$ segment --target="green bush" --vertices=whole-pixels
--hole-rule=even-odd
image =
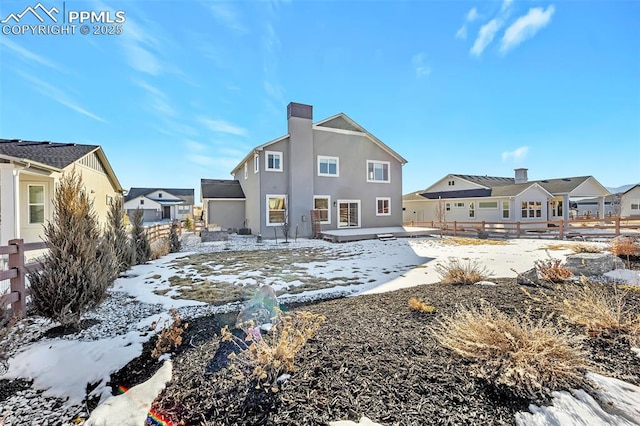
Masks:
[[[123,272],[130,268],[132,260],[132,246],[130,238],[126,230],[125,220],[125,216],[122,197],[115,197],[109,207],[108,216],[108,224],[106,234],[106,238],[113,248],[118,264],[119,272]]]
[[[133,212],[132,223],[132,232],[131,230],[133,250],[132,251],[132,264],[136,265],[145,263],[150,260],[152,254],[150,245],[143,223],[143,209],[138,208]]]

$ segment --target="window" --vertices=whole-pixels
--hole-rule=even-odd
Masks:
[[[633,210],[640,210],[640,200],[638,199],[633,199],[631,200],[630,201],[630,209]]]
[[[160,193],[162,192],[158,193],[158,198],[162,198],[162,193]]]
[[[449,212],[450,210],[451,212],[451,204],[452,203],[449,202],[445,203],[445,211]]]
[[[453,186],[455,185],[455,181],[454,180],[450,180],[449,182],[448,180],[448,184],[449,186]]]
[[[389,171],[390,163],[381,161],[373,161],[367,160],[367,182],[372,182],[389,183],[390,181]]]
[[[503,201],[502,204],[502,218],[507,219],[509,218],[510,214],[510,209],[509,202],[507,201]]]
[[[106,195],[106,205],[109,206],[113,203],[113,197],[109,195]]]
[[[266,198],[267,218],[266,222],[267,226],[279,226],[285,224],[286,214],[286,195],[267,195]]]
[[[457,208],[465,208],[465,203],[463,202],[454,202],[454,207]]]
[[[282,166],[282,152],[265,151],[265,170],[270,171],[283,171]]]
[[[248,177],[248,162],[245,162],[244,165],[244,179],[247,179]]]
[[[28,185],[28,206],[29,224],[43,224],[45,219],[45,189],[44,185]]]
[[[522,218],[533,218],[538,217],[539,219],[542,215],[542,205],[541,201],[523,201],[521,210]]]
[[[496,201],[480,201],[482,202],[478,202],[478,208],[481,209],[497,209],[498,207],[498,202]]]
[[[377,197],[376,199],[376,203],[377,207],[376,214],[378,216],[389,216],[391,215],[390,210],[390,203],[391,199],[388,197]]]
[[[178,207],[177,205],[177,210],[178,214],[186,214],[190,213],[190,206],[188,205],[179,205]]]
[[[324,176],[339,177],[339,159],[336,157],[318,156],[318,176]]]
[[[314,209],[319,212],[319,218],[321,224],[330,224],[331,222],[329,211],[330,201],[330,196],[314,196]]]
[[[360,226],[360,200],[339,200],[338,203],[339,220],[338,227],[341,228],[352,228]]]
[[[256,154],[254,154],[254,173],[258,173],[259,171],[259,156],[256,152]]]
[[[140,201],[140,205],[144,205],[144,199],[141,199]]]
[[[474,202],[470,202],[469,205],[469,218],[475,218],[475,204]]]

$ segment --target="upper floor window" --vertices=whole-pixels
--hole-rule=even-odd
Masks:
[[[318,156],[318,176],[326,176],[339,177],[339,158],[335,157],[322,156]]]
[[[244,179],[247,179],[248,177],[248,162],[245,162],[244,165]]]
[[[158,198],[162,198],[162,193],[158,193]]]
[[[390,163],[383,161],[375,161],[367,160],[367,182],[379,182],[386,183],[390,182]]]
[[[44,185],[28,185],[28,204],[29,224],[43,224],[45,219],[45,189]]]
[[[254,154],[254,173],[258,173],[259,171],[259,156],[258,154]]]
[[[269,151],[265,151],[265,170],[270,171],[283,171],[282,164],[282,152]]]
[[[448,185],[451,186],[455,185],[455,181],[454,180],[450,180],[449,182],[448,180]]]
[[[140,199],[140,205],[144,205],[144,199]]]

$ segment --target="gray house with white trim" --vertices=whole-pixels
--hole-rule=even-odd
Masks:
[[[343,113],[313,123],[313,106],[290,102],[287,108],[287,134],[260,145],[251,150],[232,171],[233,181],[218,181],[219,185],[210,186],[212,180],[203,179],[203,204],[208,211],[205,219],[221,220],[215,224],[223,229],[238,227],[238,221],[227,213],[216,216],[215,210],[223,211],[225,204],[237,203],[244,194],[244,215],[242,224],[254,234],[261,234],[266,238],[281,237],[281,226],[286,222],[299,237],[312,237],[311,210],[317,210],[322,230],[402,226],[402,166],[408,161]],[[236,185],[233,198],[223,195],[231,186]]]

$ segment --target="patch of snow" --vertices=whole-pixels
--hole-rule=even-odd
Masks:
[[[624,282],[630,285],[640,286],[640,271],[631,270],[623,269],[617,269],[606,273],[603,275],[619,282]]]
[[[359,422],[355,422],[347,420],[343,420],[339,421],[329,422],[329,426],[384,426],[382,425],[374,422],[365,416],[362,416]]]

